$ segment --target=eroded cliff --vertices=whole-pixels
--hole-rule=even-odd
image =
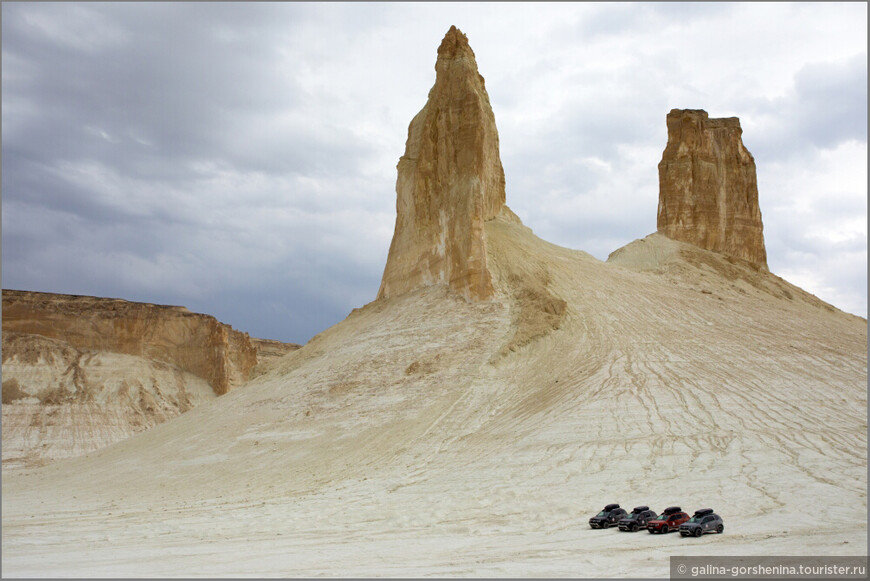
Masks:
[[[299,346],[250,338],[210,316],[192,313],[185,308],[92,297],[3,290],[2,377],[2,456],[4,469],[39,466],[61,458],[78,456],[97,450],[168,420],[243,384],[253,375],[255,365],[278,358]]]
[[[246,333],[239,332],[208,315],[193,313],[183,307],[158,305],[105,298],[9,290],[3,289],[2,326],[4,334],[8,332],[31,334],[64,341],[72,348],[132,355],[164,362],[202,378],[210,384],[218,396],[246,382],[252,368],[257,364],[257,350]]]

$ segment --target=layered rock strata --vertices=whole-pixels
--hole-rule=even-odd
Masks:
[[[658,167],[660,189],[657,222],[657,230],[669,238],[685,242],[735,258],[745,260],[758,267],[767,269],[762,220],[759,206],[755,160],[742,142],[742,131],[738,117],[711,119],[705,111],[672,109],[667,116],[668,142]]]
[[[202,378],[210,384],[217,395],[221,395],[247,381],[250,371],[257,363],[257,351],[247,334],[237,331],[208,315],[193,313],[183,307],[158,305],[103,298],[8,290],[2,291],[2,332],[31,334],[63,341],[74,349],[127,354],[164,362]]]
[[[405,152],[398,164],[396,225],[378,297],[392,297],[429,285],[443,283],[469,300],[485,300],[493,295],[492,277],[488,268],[484,224],[498,215],[505,203],[505,178],[499,155],[499,144],[495,120],[483,78],[478,72],[475,56],[465,34],[451,26],[438,49],[435,84],[430,91],[427,103],[410,123]]]
[[[252,338],[206,315],[195,314],[182,307],[163,306],[92,297],[3,290],[2,375],[2,461],[4,470],[40,466],[62,458],[79,456],[107,446],[173,418],[244,383],[261,368],[300,346]]]
[[[302,345],[291,343],[286,343],[274,340],[262,339],[251,337],[250,340],[256,349],[258,365],[279,359],[291,352],[300,349]]]
[[[173,418],[217,396],[206,380],[168,363],[133,355],[74,348],[68,342],[39,335],[4,331],[2,337],[2,470],[40,466],[59,459],[83,455],[107,446]]]

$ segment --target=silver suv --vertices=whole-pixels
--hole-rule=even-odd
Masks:
[[[692,536],[699,537],[705,533],[722,533],[724,529],[723,519],[712,511],[714,510],[709,508],[695,511],[693,517],[679,526],[679,531],[682,536]]]

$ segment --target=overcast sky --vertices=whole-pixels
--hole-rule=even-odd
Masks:
[[[435,76],[436,49],[452,23],[467,34],[489,93],[499,132],[509,205],[541,238],[606,259],[609,252],[657,230],[658,164],[667,139],[666,116],[671,108],[702,108],[713,117],[740,117],[744,143],[755,158],[770,270],[842,309],[867,317],[867,4],[729,4],[446,4],[2,3],[2,283],[4,288],[103,296],[186,306],[259,337],[302,343],[376,297],[394,226],[396,168],[412,117],[423,107]]]

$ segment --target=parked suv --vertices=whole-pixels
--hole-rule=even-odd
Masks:
[[[619,504],[607,504],[603,510],[589,520],[590,528],[601,528],[605,529],[617,524],[619,520],[627,514],[625,510],[620,508]]]
[[[656,513],[647,506],[638,506],[633,509],[631,513],[618,521],[619,531],[627,531],[634,532],[638,531],[641,527],[646,528],[648,521],[656,517]]]
[[[679,531],[682,536],[691,536],[700,537],[702,534],[715,532],[721,534],[724,530],[724,525],[721,517],[713,512],[713,509],[708,508],[695,511],[693,517],[686,522],[680,525]]]
[[[666,533],[678,530],[679,526],[689,519],[689,515],[681,510],[679,506],[673,506],[665,509],[663,513],[657,517],[647,522],[647,528],[650,533]]]

